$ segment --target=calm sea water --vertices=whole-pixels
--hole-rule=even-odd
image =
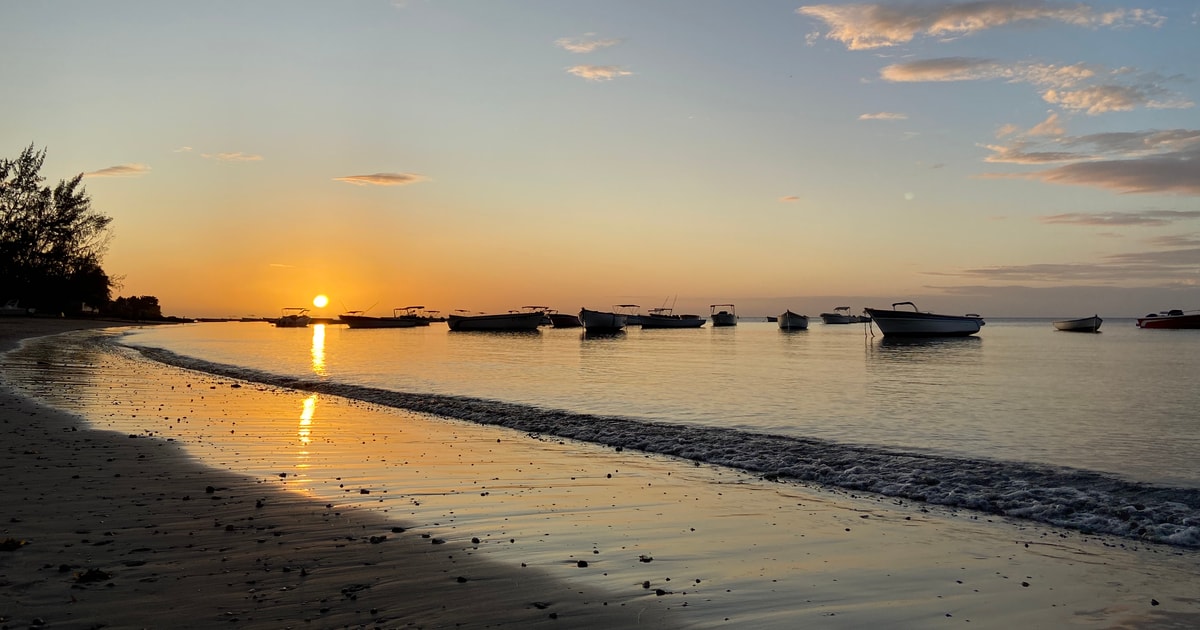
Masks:
[[[978,337],[898,341],[873,336],[868,325],[814,325],[807,331],[783,332],[773,323],[744,321],[736,327],[646,331],[636,327],[615,336],[591,337],[576,330],[550,329],[520,334],[448,332],[444,324],[412,329],[353,330],[337,325],[283,330],[264,323],[214,323],[133,329],[118,339],[151,359],[221,375],[472,421],[731,467],[779,480],[797,480],[1137,539],[1200,548],[1200,391],[1192,385],[1200,362],[1200,331],[1143,331],[1130,320],[1111,319],[1099,334],[1056,332],[1048,320],[990,320]],[[41,362],[85,365],[69,354],[21,359],[31,382],[37,379]],[[236,451],[238,436],[222,437]]]
[[[1193,386],[1200,367],[1200,331],[1148,331],[1136,329],[1133,320],[1107,320],[1098,335],[1054,331],[1048,320],[991,320],[977,337],[902,342],[871,335],[866,325],[812,325],[808,331],[783,332],[770,322],[743,322],[737,327],[647,331],[633,326],[621,335],[589,338],[577,330],[546,328],[535,334],[450,333],[442,324],[410,329],[354,330],[336,325],[284,330],[259,323],[214,323],[141,329],[126,337],[125,344],[163,348],[184,356],[281,375],[405,392],[466,396],[583,413],[827,440],[840,443],[1079,468],[1110,473],[1131,480],[1200,488],[1200,388]]]

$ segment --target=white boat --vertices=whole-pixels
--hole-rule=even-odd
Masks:
[[[788,310],[779,315],[777,319],[778,325],[781,330],[805,330],[808,328],[809,318],[805,315],[797,314]]]
[[[582,308],[579,315],[579,319],[586,332],[597,333],[611,333],[623,330],[627,324],[628,318],[627,314],[614,311],[606,312]],[[631,305],[619,305],[623,306],[633,306]]]
[[[857,316],[851,314],[849,306],[838,306],[831,312],[820,313],[823,324],[846,324],[857,323],[867,321],[865,317]]]
[[[347,324],[350,329],[367,328],[402,328],[415,327],[428,324],[428,320],[423,320],[418,316],[409,314],[405,309],[395,308],[391,317],[366,316],[364,311],[349,311],[339,315],[339,320]]]
[[[918,312],[914,303],[906,301],[892,304],[892,309],[864,309],[885,336],[929,337],[966,336],[977,333],[985,323],[978,314],[968,314],[963,316]],[[910,306],[913,310],[897,310],[898,306]]]
[[[1054,321],[1053,325],[1057,330],[1073,332],[1098,332],[1101,324],[1103,320],[1097,315],[1076,319]]]
[[[273,322],[276,327],[297,328],[304,328],[308,326],[311,320],[308,314],[308,309],[299,307],[288,307],[282,309],[280,317]]]
[[[448,330],[463,332],[478,332],[485,331],[490,332],[507,331],[511,332],[530,331],[536,331],[542,323],[544,313],[539,311],[527,312],[512,312],[500,314],[469,314],[465,311],[459,311],[449,315],[447,319]]]
[[[643,329],[670,328],[700,328],[706,323],[706,319],[694,314],[674,314],[672,308],[651,308],[647,314],[640,317],[640,324]]]
[[[710,315],[713,327],[724,326],[736,326],[738,320],[735,309],[734,304],[714,304],[710,306]]]

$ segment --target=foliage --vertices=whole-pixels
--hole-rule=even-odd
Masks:
[[[31,143],[16,160],[0,159],[0,300],[19,299],[22,306],[34,307],[43,312],[78,312],[84,303],[95,306],[107,305],[113,282],[100,266],[107,245],[111,218],[92,209],[90,199],[81,183],[82,173],[51,187],[42,185],[44,180],[40,173],[46,154],[46,150],[36,151]]]
[[[104,315],[124,319],[148,321],[164,319],[157,298],[153,296],[140,296],[138,297],[119,297],[112,301],[104,311]]]

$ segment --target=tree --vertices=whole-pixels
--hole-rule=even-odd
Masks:
[[[105,305],[111,296],[112,281],[100,266],[108,241],[111,218],[92,209],[90,199],[81,183],[82,173],[69,180],[62,180],[53,188],[42,185],[44,179],[40,173],[47,150],[36,151],[31,143],[16,160],[0,159],[0,300],[20,299],[22,305],[52,312],[78,312],[84,303],[96,306]]]

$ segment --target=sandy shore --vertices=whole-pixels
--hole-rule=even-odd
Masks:
[[[366,510],[332,510],[304,495],[265,485],[263,481],[201,465],[173,443],[84,428],[81,420],[0,388],[0,430],[5,436],[0,467],[5,489],[0,495],[0,542],[0,627],[6,628],[403,627],[424,628],[487,627],[613,628],[638,626],[640,610],[558,582],[534,568],[511,569],[392,530],[400,526]],[[0,319],[0,349],[10,349],[20,338],[112,324],[68,320]],[[663,620],[641,615],[642,626],[671,627]]]
[[[1137,628],[1200,627],[1196,552],[1098,538],[797,485],[773,483],[728,470],[410,414],[328,397],[321,398],[129,360],[27,358],[19,365],[48,383],[41,397],[85,414],[90,423],[6,389],[0,392],[2,507],[0,566],[0,627],[454,627],[661,628],[678,627],[826,628],[1031,627]],[[24,338],[104,323],[51,320],[0,320],[0,351]],[[303,404],[311,417],[298,445],[296,418]],[[220,434],[235,432],[243,438],[234,448]]]

